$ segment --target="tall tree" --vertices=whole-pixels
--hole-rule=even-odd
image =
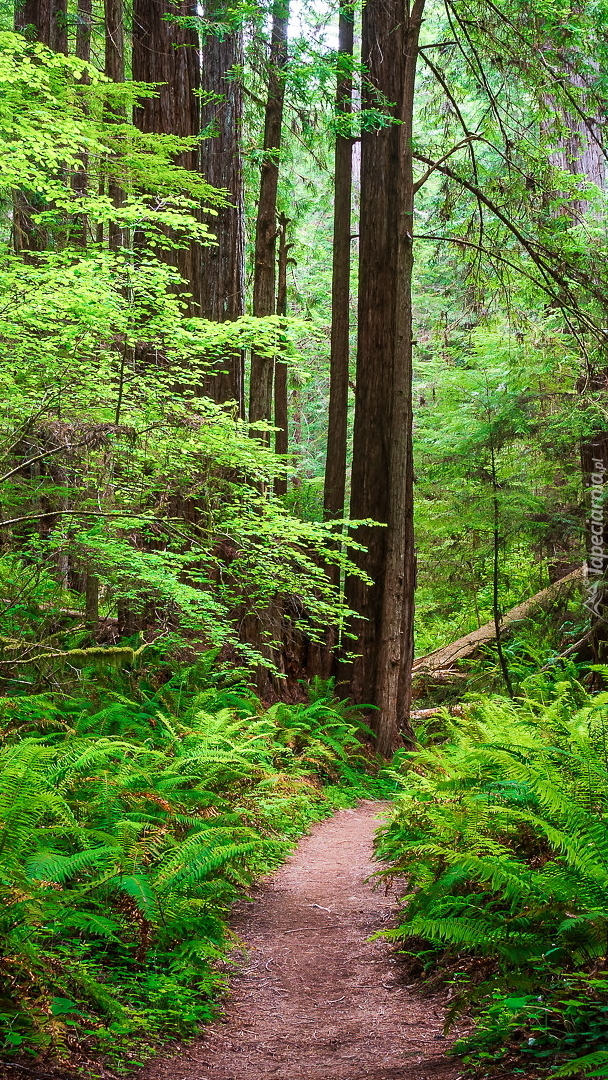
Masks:
[[[120,83],[125,81],[125,52],[124,9],[123,0],[105,0],[105,74],[115,82]],[[109,225],[109,247],[115,250],[123,245],[123,230],[115,223],[111,221]],[[108,194],[115,206],[119,207],[123,200],[123,193],[119,185],[114,182],[109,183]],[[125,119],[124,109],[115,116],[116,120]]]
[[[157,96],[146,98],[134,111],[135,124],[144,132],[184,136],[198,136],[200,129],[199,108],[197,91],[200,87],[199,42],[197,31],[174,20],[196,15],[196,5],[189,0],[133,0],[133,39],[132,70],[133,80],[160,84]],[[194,313],[199,313],[200,288],[196,268],[198,259],[195,244],[191,243],[189,248],[167,253],[163,256],[174,264],[189,285]],[[179,156],[176,163],[190,169],[198,169],[198,151],[190,151]]]
[[[346,475],[350,337],[351,202],[352,198],[352,139],[350,133],[338,127],[335,146],[334,189],[334,209],[330,370],[330,391],[324,497],[325,517],[340,517],[344,513]],[[352,6],[341,3],[339,18],[339,63],[336,93],[337,122],[347,122],[352,109],[352,93],[353,89],[352,68],[354,25]]]
[[[253,314],[257,316],[273,315],[275,311],[277,225],[276,221],[279,166],[285,90],[285,71],[288,59],[288,40],[289,0],[274,0],[272,11],[272,25],[269,64],[268,89],[265,115],[263,151],[255,240],[253,295]],[[272,420],[274,362],[272,358],[253,353],[251,362],[249,421]]]
[[[276,429],[275,438],[275,453],[284,457],[288,451],[288,366],[285,361],[277,360],[275,364],[274,379],[274,421]],[[283,316],[287,315],[287,276],[290,244],[286,241],[289,221],[285,214],[278,214],[279,233],[278,278],[276,313]],[[283,475],[275,478],[274,488],[276,495],[284,495],[287,491],[287,478]]]
[[[91,56],[92,5],[92,0],[78,0],[77,5],[76,39],[75,46],[75,53],[78,58],[83,60],[89,63]]]
[[[243,171],[241,146],[243,102],[242,80],[239,73],[243,63],[243,37],[241,28],[227,25],[227,9],[222,0],[207,0],[204,10],[206,22],[214,24],[218,32],[208,32],[202,44],[202,81],[201,130],[210,136],[202,140],[200,154],[200,172],[216,188],[230,192],[229,205],[220,209],[212,225],[217,243],[198,247],[201,314],[208,319],[221,322],[238,318],[245,310],[244,255],[245,248]],[[239,416],[244,416],[244,358],[242,352],[235,351],[217,363],[218,372],[206,380],[204,392],[218,402],[237,401]]]
[[[380,753],[389,754],[398,740],[400,727],[406,726],[409,708],[411,663],[413,652],[413,600],[414,586],[412,424],[412,320],[411,287],[413,260],[413,219],[414,189],[412,150],[414,92],[419,35],[425,0],[414,0],[410,9],[400,0],[369,0],[363,10],[362,55],[367,73],[364,81],[363,107],[376,108],[379,100],[395,103],[391,111],[395,122],[380,130],[362,134],[358,350],[351,503],[351,517],[380,521],[385,527],[364,526],[357,530],[357,537],[366,547],[359,560],[373,582],[369,586],[352,577],[346,585],[349,604],[358,614],[355,624],[358,656],[354,662],[350,679],[354,700],[377,706],[373,721]]]
[[[27,30],[35,35],[36,39],[57,52],[67,54],[68,48],[67,19],[67,0],[28,0],[16,9],[15,25],[17,30]]]
[[[35,39],[57,52],[67,54],[68,49],[67,26],[67,0],[26,0],[23,4],[18,1],[15,7],[15,29]],[[32,221],[32,214],[44,208],[40,200],[32,199],[28,192],[22,191],[13,196],[13,243],[16,251],[43,251],[47,243],[46,230]]]

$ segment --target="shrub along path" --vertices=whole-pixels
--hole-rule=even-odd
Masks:
[[[391,924],[393,902],[365,879],[373,872],[372,843],[381,804],[363,801],[356,810],[344,810],[312,829],[283,868],[253,892],[253,903],[241,904],[232,925],[247,948],[247,960],[231,981],[232,990],[223,1020],[209,1027],[202,1038],[184,1048],[179,1055],[155,1061],[139,1072],[141,1080],[448,1080],[457,1080],[461,1072],[456,1062],[445,1059],[441,1007],[433,1000],[419,998],[405,980],[387,942],[366,940],[371,933]]]

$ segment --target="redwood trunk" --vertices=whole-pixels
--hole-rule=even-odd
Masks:
[[[351,230],[352,174],[352,140],[349,134],[339,133],[336,138],[335,151],[335,182],[332,287],[332,308],[330,362],[330,391],[326,466],[325,473],[324,506],[326,518],[342,517],[344,512],[346,475],[349,370]],[[354,28],[352,8],[342,6],[339,18],[339,55],[350,60],[353,54]],[[338,74],[336,97],[336,113],[348,116],[352,111],[352,70],[350,66]]]
[[[34,28],[36,39],[40,42],[57,52],[67,54],[68,37],[67,32],[67,0],[26,0],[25,4],[17,11],[15,22],[16,29],[21,30],[29,27]]]
[[[169,0],[134,0],[133,13],[133,47],[132,74],[134,80],[151,83],[161,83],[156,97],[146,99],[134,111],[135,124],[145,133],[170,134],[186,137],[198,135],[200,130],[197,91],[200,86],[199,45],[197,32],[177,24],[164,16],[189,16],[196,13],[196,6],[188,0],[173,3]],[[196,265],[198,261],[195,244],[191,243],[188,249],[159,253],[163,259],[176,266],[188,285],[192,298],[193,313],[199,314],[200,290]],[[176,163],[193,170],[198,167],[198,152],[190,151],[179,156]]]
[[[416,0],[410,12],[397,0],[369,0],[363,11],[363,60],[367,68],[363,99],[363,107],[372,107],[378,90],[388,101],[396,103],[392,113],[400,123],[362,135],[358,352],[351,505],[352,518],[372,518],[385,524],[385,528],[367,526],[357,530],[357,537],[368,549],[358,559],[373,582],[370,587],[352,577],[347,584],[347,599],[359,616],[355,624],[358,657],[352,666],[351,691],[355,701],[377,706],[372,719],[380,752],[389,755],[403,733],[411,738],[408,718],[413,640],[413,600],[414,586],[412,428],[411,384],[412,374],[412,316],[411,301],[413,209],[412,122],[417,51],[424,0]]]
[[[264,138],[259,200],[256,224],[253,294],[253,314],[257,316],[273,315],[275,311],[276,262],[276,215],[280,149],[285,87],[285,71],[288,56],[287,39],[289,12],[289,0],[274,0],[267,102],[265,113]],[[273,358],[252,354],[251,364],[249,421],[272,420],[273,390]],[[262,441],[269,442],[265,435]]]
[[[214,97],[201,108],[201,130],[213,132],[211,136],[203,140],[200,151],[200,172],[213,187],[230,192],[230,205],[219,210],[217,217],[211,219],[210,226],[216,237],[217,244],[203,246],[199,248],[200,313],[203,317],[218,322],[236,319],[245,312],[244,260],[245,241],[244,230],[244,198],[241,144],[243,104],[242,83],[238,73],[243,63],[243,43],[241,30],[231,30],[220,36],[214,33],[208,35],[202,46],[202,90]],[[236,351],[220,360],[217,373],[205,380],[205,393],[217,402],[236,401],[239,416],[244,417],[244,359],[241,351]],[[220,24],[226,13],[222,4],[209,0],[204,9],[206,18]]]
[[[275,436],[275,451],[277,455],[287,455],[288,449],[288,365],[283,361],[277,360],[275,364],[274,383],[274,423],[277,430]],[[276,309],[278,315],[287,315],[287,278],[288,256],[290,246],[287,242],[287,228],[289,221],[282,213],[279,217],[279,246],[278,269],[278,283]],[[287,491],[287,480],[285,476],[275,478],[274,485],[275,495],[285,495]]]
[[[115,82],[120,83],[124,82],[125,74],[124,6],[122,0],[105,0],[105,74]],[[111,221],[109,225],[108,234],[109,245],[112,250],[117,250],[124,244],[123,230],[115,223]],[[122,190],[115,182],[110,181],[108,188],[108,194],[115,207],[121,207],[124,196]],[[124,109],[115,116],[115,120],[124,120]]]

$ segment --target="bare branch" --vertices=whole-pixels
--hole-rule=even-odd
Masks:
[[[472,142],[480,138],[480,137],[474,134],[470,134],[458,144],[453,147],[434,163],[430,166],[420,179],[415,182],[414,187],[414,194],[418,191],[435,171],[450,157],[455,153],[467,146]]]

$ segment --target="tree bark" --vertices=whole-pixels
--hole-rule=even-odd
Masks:
[[[287,455],[288,449],[288,366],[284,361],[278,360],[275,362],[274,383],[274,423],[277,430],[275,434],[275,454],[283,456]],[[290,220],[283,214],[278,217],[279,229],[278,283],[276,309],[278,315],[287,315],[287,274],[289,249],[291,245],[287,243],[287,228]],[[286,476],[275,477],[274,486],[275,494],[281,496],[287,493],[287,480]]]
[[[57,52],[67,54],[68,49],[67,22],[67,0],[26,0],[25,4],[16,11],[15,23],[16,29],[22,31],[28,28],[33,28],[37,40]]]
[[[116,83],[122,83],[125,79],[125,55],[124,10],[123,0],[105,0],[105,62],[104,66],[105,74]],[[123,229],[111,220],[108,227],[108,242],[111,250],[117,250],[124,245]],[[108,194],[115,207],[121,207],[125,195],[119,185],[111,180],[108,187]],[[115,117],[117,121],[125,119],[124,110],[115,112]]]
[[[601,190],[605,190],[608,168],[602,137],[602,128],[599,122],[587,114],[585,118],[568,110],[548,96],[546,103],[554,115],[554,119],[542,125],[545,136],[557,142],[558,146],[549,157],[550,163],[558,169],[586,179]],[[588,200],[568,198],[567,210],[575,222],[580,222],[592,207]],[[564,59],[564,65],[568,73],[568,81],[573,87],[584,90],[591,84],[572,69]],[[585,109],[586,114],[593,112],[594,105],[590,101]]]
[[[280,150],[285,88],[285,70],[288,58],[287,41],[289,10],[289,0],[274,0],[267,101],[265,113],[264,137],[259,200],[256,224],[253,295],[253,314],[257,316],[273,315],[275,311],[276,262],[276,216]],[[272,419],[273,392],[273,359],[253,353],[251,360],[249,423]],[[257,433],[263,442],[268,443],[268,435],[262,437]]]
[[[188,16],[196,14],[196,6],[189,0],[178,0],[177,4],[169,0],[134,0],[132,72],[134,80],[151,83],[161,83],[156,97],[145,99],[134,111],[134,121],[141,130],[148,133],[169,134],[185,137],[198,135],[200,130],[198,98],[195,92],[200,88],[200,61],[198,33],[167,20],[164,16]],[[200,284],[198,278],[196,245],[192,242],[188,248],[159,253],[170,265],[176,266],[192,294],[191,309],[193,314],[200,313]],[[198,150],[181,154],[175,161],[187,169],[198,169]]]
[[[333,246],[329,418],[324,493],[324,507],[326,519],[343,516],[345,501],[350,341],[350,299],[352,164],[352,140],[349,135],[337,133],[335,147],[335,180]],[[339,19],[339,54],[350,61],[353,55],[354,27],[352,8],[341,5]],[[336,113],[347,117],[352,111],[352,70],[350,66],[338,74],[336,96]]]
[[[213,97],[208,103],[203,102],[201,109],[201,130],[211,130],[214,134],[202,141],[200,152],[200,172],[213,187],[230,192],[230,205],[220,210],[210,223],[217,244],[198,247],[201,313],[203,317],[219,322],[235,319],[243,315],[245,307],[244,258],[245,245],[244,224],[244,197],[241,140],[243,105],[242,83],[238,72],[243,63],[243,38],[241,29],[231,29],[220,36],[211,32],[202,44],[202,90]],[[242,351],[236,351],[219,361],[217,373],[205,379],[204,393],[217,402],[236,401],[239,417],[244,417],[244,357]],[[220,24],[227,13],[222,0],[206,0],[205,17]]]
[[[363,98],[364,108],[373,106],[378,92],[395,105],[391,111],[398,123],[362,135],[358,354],[352,478],[351,517],[372,518],[387,527],[364,526],[355,535],[368,549],[357,558],[374,583],[369,587],[354,577],[347,582],[347,599],[359,616],[355,621],[357,655],[349,680],[354,701],[376,705],[372,720],[380,753],[389,755],[402,735],[412,738],[408,718],[411,689],[414,585],[412,427],[412,315],[411,298],[414,183],[412,161],[413,109],[418,40],[425,0],[415,0],[410,11],[401,0],[369,0],[363,11],[363,60],[367,68]]]
[[[76,36],[75,53],[78,58],[86,62],[90,62],[91,54],[92,0],[78,0],[77,7],[77,17]]]

